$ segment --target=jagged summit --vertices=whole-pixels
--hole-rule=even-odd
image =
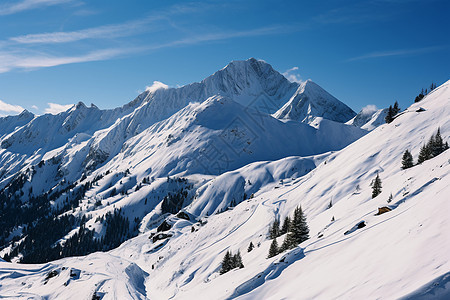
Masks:
[[[288,80],[265,61],[249,58],[250,59],[232,61],[223,68],[201,81],[177,88],[163,88],[147,90],[141,94],[129,104],[137,106],[144,104],[148,105],[147,111],[151,111],[150,120],[159,121],[171,115],[191,102],[202,102],[213,95],[220,95],[231,99],[242,105],[258,109],[262,113],[271,114],[280,119],[289,119],[304,122],[308,122],[316,117],[321,117],[339,122],[346,122],[356,114],[350,108],[328,93],[315,83],[310,80],[300,84]]]
[[[233,61],[201,82],[207,85],[211,85],[215,87],[219,93],[225,96],[236,96],[264,94],[269,97],[283,97],[285,93],[290,91],[295,88],[297,84],[289,82],[284,76],[272,68],[272,66],[264,61],[252,58],[242,61]],[[250,104],[243,99],[239,99],[242,105]]]
[[[23,118],[24,117],[26,117],[32,115],[34,116],[34,114],[26,109],[25,109],[18,115]]]
[[[311,80],[307,80],[300,85],[297,90],[287,103],[273,115],[277,118],[295,120],[309,123],[316,117],[321,117],[338,122],[346,122],[357,114],[353,110],[330,94]]]
[[[95,104],[91,103],[89,107],[82,101],[79,101],[78,103],[72,106],[69,110],[70,111],[76,110],[91,109],[99,109]]]
[[[225,74],[231,77],[233,81],[237,81],[244,76],[248,78],[251,77],[255,77],[262,81],[267,81],[274,78],[276,82],[271,84],[279,83],[283,84],[290,83],[286,78],[277,71],[268,63],[262,60],[258,60],[254,58],[250,58],[246,60],[238,60],[232,61],[227,65],[223,68],[207,78],[204,81],[215,78],[223,78]]]

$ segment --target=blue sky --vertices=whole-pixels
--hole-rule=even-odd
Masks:
[[[129,102],[154,81],[160,81],[174,87],[201,80],[232,61],[252,57],[263,59],[292,80],[305,80],[310,78],[356,111],[369,104],[385,107],[397,100],[403,109],[409,105],[422,87],[426,87],[433,81],[440,84],[450,79],[450,2],[434,0],[302,1],[263,0],[245,1],[177,1],[129,0],[125,1],[35,0],[0,1],[0,115],[15,114],[25,108],[35,113],[54,112],[79,101],[96,104],[99,108],[112,108]]]

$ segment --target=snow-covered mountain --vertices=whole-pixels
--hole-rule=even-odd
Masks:
[[[184,175],[197,173],[218,175],[226,171],[233,170],[252,162],[266,160],[276,160],[287,156],[296,155],[306,156],[341,149],[366,133],[366,131],[341,123],[332,122],[331,126],[315,128],[306,124],[295,122],[282,122],[268,115],[264,115],[252,108],[246,107],[230,99],[219,96],[214,96],[201,103],[194,103],[190,104],[169,118],[153,125],[141,133],[129,139],[124,145],[122,151],[104,167],[110,170],[125,163],[132,170],[136,165],[145,173],[144,166],[151,166],[153,176],[159,177],[178,174]],[[333,131],[331,138],[325,137]],[[210,156],[220,156],[219,159]]]
[[[369,107],[361,110],[355,117],[345,123],[347,124],[356,126],[366,130],[370,131],[385,123],[385,119],[389,109],[376,109],[376,107]]]
[[[290,82],[264,61],[249,59],[245,61],[235,61],[202,81],[178,88],[169,88],[160,83],[148,89],[128,104],[115,109],[101,110],[92,104],[89,108],[81,101],[66,111],[56,115],[49,114],[38,116],[25,112],[18,116],[0,119],[2,126],[0,145],[0,199],[4,199],[3,218],[0,224],[5,229],[0,237],[1,255],[8,255],[9,260],[42,261],[35,246],[25,246],[37,237],[26,233],[31,226],[38,233],[42,218],[69,216],[64,229],[52,236],[53,242],[46,241],[42,247],[51,247],[59,238],[58,246],[74,235],[73,227],[79,226],[86,220],[94,229],[90,234],[100,237],[106,234],[107,229],[89,223],[94,214],[87,215],[83,210],[94,211],[98,217],[121,208],[121,213],[138,222],[147,216],[154,226],[169,211],[179,210],[192,202],[196,188],[204,184],[204,180],[258,161],[276,160],[291,156],[311,156],[341,149],[364,135],[367,131],[343,123],[325,119],[316,111],[309,117],[319,120],[320,126],[313,126],[294,120],[278,120],[272,115],[297,92],[299,84]],[[102,250],[113,248],[121,241],[137,233],[137,226],[130,227],[130,232],[121,234],[117,242],[101,245]],[[189,177],[185,184],[163,184],[166,176]],[[77,254],[87,254],[98,248],[91,246],[87,249],[77,245]],[[73,255],[72,251],[65,254],[48,254],[44,261],[61,256]],[[135,210],[140,208],[143,197],[150,204],[136,215]],[[167,197],[178,197],[176,203],[167,208]],[[136,206],[122,200],[124,195],[132,197]],[[151,182],[158,182],[158,188],[144,187]],[[328,105],[318,96],[316,106]],[[240,203],[246,197],[242,195],[232,203]],[[25,238],[19,246],[12,241]],[[60,222],[60,217],[48,222]],[[183,200],[178,196],[183,191]]]
[[[202,103],[212,96],[221,96],[241,105],[237,113],[222,121],[220,126],[232,126],[235,121],[240,122],[251,130],[249,139],[264,138],[267,115],[274,113],[301,89],[297,83],[291,83],[268,64],[259,60],[249,59],[245,61],[235,61],[199,83],[195,83],[179,88],[169,88],[149,89],[125,106],[111,110],[100,110],[95,106],[87,107],[81,102],[65,112],[55,115],[47,114],[33,118],[29,112],[16,117],[0,118],[2,124],[0,186],[4,186],[15,173],[37,164],[42,160],[48,160],[54,157],[63,162],[59,167],[59,172],[70,176],[69,180],[74,181],[80,177],[82,173],[89,173],[112,159],[122,151],[128,140],[135,137],[151,127],[156,128],[159,121],[172,122],[167,119],[182,109],[188,107],[189,103]],[[308,155],[342,148],[363,134],[354,130],[354,134],[329,146],[325,145],[328,141],[321,141],[320,147],[312,142],[302,142],[302,150],[311,147],[311,151],[290,150],[282,155],[264,151],[269,155],[248,160],[244,163],[262,159],[272,159],[295,154]],[[308,118],[321,117],[337,120],[329,111],[336,108],[335,98],[332,107],[324,107],[331,104],[323,101],[323,94],[329,95],[314,83],[314,87],[306,90],[320,90],[316,99],[310,92],[308,101],[320,110],[311,111]],[[221,118],[221,111],[216,111],[217,115],[209,115],[210,119]],[[299,133],[284,131],[283,136],[299,135]],[[283,128],[296,128],[302,125],[287,125]],[[350,117],[346,105],[340,104]],[[343,115],[338,108],[334,114]],[[56,182],[50,182],[47,188],[51,187]],[[346,128],[341,123],[337,127]],[[301,137],[308,140],[308,135]],[[341,118],[337,121],[347,121]]]
[[[19,115],[13,116],[9,116],[0,118],[0,138],[2,138],[7,134],[12,132],[18,127],[20,127],[30,122],[34,117],[34,115],[30,112],[26,110],[22,111]]]
[[[0,227],[6,228],[0,237],[0,255],[13,263],[0,261],[0,293],[3,297],[41,299],[88,299],[98,297],[102,299],[268,299],[399,298],[405,296],[440,295],[444,299],[450,295],[450,252],[448,204],[450,166],[448,151],[406,170],[401,170],[401,157],[408,148],[416,159],[421,147],[439,128],[444,142],[450,139],[450,80],[400,114],[390,124],[378,123],[380,112],[363,115],[343,124],[356,114],[311,81],[299,85],[288,81],[265,62],[251,59],[232,63],[201,82],[178,88],[149,89],[127,105],[113,110],[101,110],[81,103],[58,115],[34,116],[28,113],[1,120],[0,179]],[[299,205],[303,207],[310,229],[310,238],[295,248],[268,259],[268,228],[276,218],[282,220]],[[241,253],[245,267],[220,275],[221,262],[227,250]],[[378,173],[382,181],[382,193],[372,200],[371,183]],[[388,213],[376,215],[379,207],[387,207]],[[251,241],[255,248],[250,252],[246,251]],[[19,260],[43,264],[19,264]],[[298,290],[299,282],[308,288]]]
[[[303,122],[309,123],[316,117],[322,117],[334,121],[341,122],[345,122],[355,116],[355,112],[343,103],[341,102],[310,80],[307,80],[298,86],[297,90],[291,97],[288,102],[281,107],[274,115],[276,118],[283,119],[297,120]]]

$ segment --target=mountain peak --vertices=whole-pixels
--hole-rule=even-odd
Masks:
[[[281,119],[287,119],[310,123],[315,117],[321,117],[338,122],[346,122],[357,114],[353,110],[330,94],[312,80],[309,79],[300,85],[295,93],[285,105],[274,114],[275,117]]]
[[[81,101],[79,101],[76,105],[76,109],[79,109],[86,108],[86,105]]]
[[[217,72],[225,71],[235,72],[239,71],[244,72],[253,72],[257,76],[262,78],[270,76],[275,73],[282,77],[280,73],[273,69],[271,65],[266,62],[262,60],[258,60],[252,57],[246,60],[236,60],[232,61],[226,66],[221,70]]]
[[[30,116],[34,116],[35,115],[26,109],[24,109],[19,115],[20,118],[25,118]]]

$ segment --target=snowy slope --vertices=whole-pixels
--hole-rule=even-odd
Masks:
[[[297,155],[306,156],[341,149],[365,134],[364,130],[352,126],[334,122],[325,128],[315,128],[305,124],[296,122],[282,122],[268,115],[263,115],[251,108],[245,107],[227,98],[214,96],[201,103],[192,103],[169,118],[153,125],[141,133],[127,141],[120,153],[99,171],[110,170],[126,165],[130,170],[139,169],[143,172],[151,168],[151,176],[161,177],[181,173],[185,175],[197,173],[218,175],[226,171],[232,170],[256,161],[275,160],[288,156]],[[325,137],[332,132],[332,138]]]
[[[403,149],[410,148],[416,158],[422,141],[434,134],[439,124],[445,140],[449,139],[450,81],[430,94],[420,105],[427,111],[418,113],[419,104],[415,104],[393,122],[382,126],[331,157],[327,161],[295,183],[286,182],[287,187],[256,195],[256,200],[243,203],[230,213],[209,218],[207,226],[213,231],[230,233],[206,243],[201,249],[213,248],[222,254],[217,257],[205,255],[189,255],[189,260],[201,260],[191,267],[183,265],[183,274],[191,274],[200,266],[193,279],[187,284],[173,284],[178,298],[188,298],[194,295],[224,295],[216,298],[241,295],[243,291],[250,292],[244,298],[302,299],[317,298],[365,298],[374,296],[382,298],[396,298],[413,292],[450,271],[449,258],[450,251],[448,208],[447,196],[450,192],[448,185],[450,168],[448,152],[419,166],[404,171],[399,168]],[[298,204],[302,204],[310,221],[312,239],[301,245],[305,254],[293,253],[286,264],[278,262],[282,255],[272,260],[265,260],[270,241],[265,240],[265,235],[275,212],[282,218]],[[212,264],[217,267],[224,252],[229,247],[234,251],[241,249],[246,268],[215,277],[212,269],[204,266]],[[369,185],[377,170],[383,181],[383,193],[371,201]],[[394,197],[391,207],[395,210],[380,216],[374,216],[379,206],[385,205],[390,192]],[[362,220],[366,221],[367,227],[346,237],[343,233]],[[251,239],[255,244],[262,239],[261,251],[246,254],[245,249]],[[303,282],[309,288],[298,291],[298,282]],[[330,199],[335,203],[332,209],[326,210]],[[171,270],[175,273],[179,265],[175,263]],[[180,275],[180,283],[190,275]],[[174,247],[181,244],[174,242],[166,245]],[[316,239],[319,232],[323,234],[322,238]],[[335,223],[330,221],[333,215],[336,219]],[[359,183],[361,190],[355,191]],[[235,224],[230,229],[227,224]]]
[[[0,281],[2,293],[7,296],[56,299],[61,298],[74,299],[83,296],[90,297],[95,291],[105,299],[230,299],[366,299],[371,298],[396,299],[404,296],[446,299],[450,296],[449,276],[450,268],[450,220],[447,215],[450,208],[448,200],[450,174],[449,151],[407,170],[401,170],[401,155],[408,148],[416,159],[420,148],[439,127],[444,140],[450,140],[450,81],[436,89],[420,102],[411,106],[391,123],[382,125],[340,151],[321,157],[283,159],[273,163],[255,163],[209,180],[198,187],[199,194],[185,211],[201,215],[199,220],[171,217],[172,228],[164,232],[173,236],[154,242],[150,239],[154,232],[153,226],[109,252],[64,259],[43,265],[23,265],[0,262]],[[311,238],[295,249],[266,260],[270,242],[267,238],[268,227],[275,217],[284,218],[300,203],[307,216]],[[210,210],[202,208],[204,203],[214,203],[218,209],[227,190],[237,195],[242,191],[242,182],[244,191],[253,192],[255,196],[221,213],[207,216]],[[219,276],[220,263],[226,250],[241,251],[245,267]],[[382,181],[383,193],[371,200],[371,182],[378,173]],[[375,217],[378,208],[387,205],[393,210]],[[59,270],[57,276],[44,280],[50,270]],[[139,201],[132,193],[120,201]],[[252,252],[245,251],[251,240],[256,247]],[[361,220],[367,226],[352,231]],[[390,204],[386,202],[391,192],[394,198]],[[81,270],[70,277],[70,269]],[[305,169],[315,168],[304,175]],[[334,205],[327,209],[330,200]]]

